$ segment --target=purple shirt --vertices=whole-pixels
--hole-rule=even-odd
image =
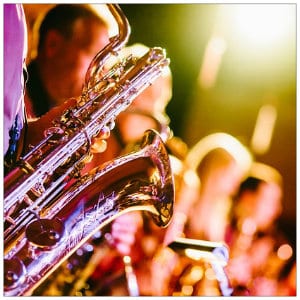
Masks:
[[[24,125],[24,86],[23,69],[25,65],[25,61],[27,52],[27,31],[25,17],[22,4],[4,4],[4,155],[7,151],[9,146],[9,131],[14,124],[16,124],[16,119],[19,127]]]

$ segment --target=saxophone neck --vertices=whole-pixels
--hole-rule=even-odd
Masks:
[[[126,17],[120,8],[118,4],[107,4],[108,7],[118,26],[118,33],[119,31],[118,37],[118,41],[119,41],[118,45],[121,47],[122,47],[127,43],[131,32],[131,28],[128,21]]]
[[[90,88],[90,87],[95,85],[95,81],[99,80],[99,77],[103,70],[103,67],[110,56],[117,53],[125,46],[129,39],[131,31],[130,25],[125,15],[117,4],[106,4],[112,16],[116,22],[118,27],[118,34],[110,39],[110,43],[98,52],[94,58],[91,62],[86,73],[85,80],[85,85],[83,89],[83,96]]]

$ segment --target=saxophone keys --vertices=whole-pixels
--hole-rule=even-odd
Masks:
[[[47,129],[44,132],[44,136],[47,137],[52,136],[52,135],[60,137],[61,136],[64,134],[64,130],[59,127],[51,127]]]
[[[103,126],[100,131],[98,135],[97,134],[97,138],[105,139],[109,138],[111,130],[112,129],[108,126]]]
[[[110,131],[114,129],[115,125],[115,121],[116,120],[112,119],[106,124],[106,126]]]
[[[56,219],[37,219],[28,224],[25,232],[28,241],[35,246],[41,249],[48,250],[56,246],[62,239],[64,235],[65,229],[63,224],[60,220]]]
[[[16,288],[18,285],[22,284],[25,280],[26,269],[23,263],[20,259],[16,258],[12,258],[10,259],[4,259],[4,287],[5,291],[9,291]]]
[[[107,148],[107,141],[106,141],[101,138],[95,138],[91,147],[91,152],[94,153],[100,153],[104,152]]]

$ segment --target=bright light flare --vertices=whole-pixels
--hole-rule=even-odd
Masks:
[[[227,265],[227,261],[223,260],[213,253],[208,251],[201,250],[189,248],[186,248],[184,252],[186,256],[194,260],[198,260],[197,261],[201,260],[205,260],[212,263],[217,263],[221,265],[219,266],[225,266]]]
[[[219,36],[213,35],[210,39],[206,47],[204,55],[203,62],[200,72],[198,80],[201,86],[206,89],[213,87],[216,81],[220,66],[222,61],[222,57],[226,49],[226,42],[223,38]]]
[[[283,260],[287,260],[292,257],[293,251],[292,247],[288,244],[284,244],[282,245],[281,245],[277,251],[277,254],[279,258]]]
[[[233,25],[236,29],[237,34],[243,37],[243,39],[247,44],[254,45],[260,45],[262,46],[277,43],[286,37],[292,27],[292,23],[295,19],[295,6],[290,4],[244,4],[236,6],[233,15]]]
[[[254,152],[261,155],[266,153],[269,149],[271,145],[272,138],[275,125],[277,117],[277,108],[272,105],[267,104],[263,106],[259,111],[251,143],[251,147]]]

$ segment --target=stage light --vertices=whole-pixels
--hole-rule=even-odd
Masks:
[[[251,45],[260,45],[262,46],[276,43],[282,40],[288,32],[290,23],[293,16],[292,5],[276,4],[250,4],[248,5],[240,5],[235,9],[234,16],[234,22],[237,30],[237,34],[244,37],[244,41]]]

